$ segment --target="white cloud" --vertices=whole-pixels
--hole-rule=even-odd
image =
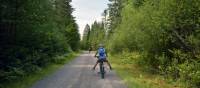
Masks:
[[[72,0],[72,7],[76,10],[73,13],[73,15],[76,19],[76,21],[79,26],[79,31],[82,36],[83,32],[83,31],[86,24],[87,24],[91,25],[95,20],[100,21],[102,17],[101,16],[102,12],[107,8],[107,4],[110,2],[107,0]]]

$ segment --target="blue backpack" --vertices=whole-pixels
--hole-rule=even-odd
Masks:
[[[104,48],[100,48],[98,49],[99,59],[105,59],[106,57],[106,52]]]

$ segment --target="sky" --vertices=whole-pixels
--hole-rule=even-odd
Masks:
[[[79,32],[82,36],[86,23],[87,24],[91,25],[95,20],[97,21],[101,21],[102,17],[101,15],[106,8],[109,7],[106,5],[110,2],[107,0],[72,0],[72,4],[71,2],[72,7],[76,10],[73,12],[73,16],[74,16],[79,27]]]

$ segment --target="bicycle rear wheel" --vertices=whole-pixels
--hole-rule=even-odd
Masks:
[[[103,64],[103,62],[100,63],[100,68],[101,78],[104,79],[105,77],[105,70]]]

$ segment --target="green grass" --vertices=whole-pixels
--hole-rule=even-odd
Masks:
[[[162,76],[154,74],[149,73],[135,63],[134,63],[134,60],[140,59],[139,58],[137,53],[133,53],[131,55],[133,56],[130,56],[134,58],[130,59],[124,59],[128,56],[123,56],[123,53],[121,56],[117,55],[115,56],[111,56],[109,59],[113,67],[116,71],[118,75],[122,78],[126,85],[128,85],[128,88],[183,88],[180,83],[169,81],[168,79],[164,79]],[[129,63],[132,62],[133,62],[133,63]]]
[[[19,80],[17,80],[13,82],[3,84],[3,88],[29,88],[34,83],[48,75],[54,72],[60,68],[64,66],[64,64],[68,63],[69,62],[75,58],[77,55],[78,57],[78,53],[72,53],[66,57],[63,58],[65,58],[63,62],[62,60],[62,63],[56,64],[50,64],[46,67],[44,68],[40,71],[29,75],[24,77],[25,78],[23,78]]]

